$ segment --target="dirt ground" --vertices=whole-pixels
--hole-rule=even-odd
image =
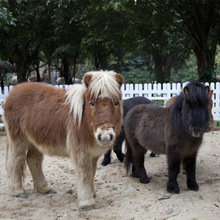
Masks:
[[[8,194],[7,181],[7,174],[5,168],[5,152],[6,138],[0,136],[0,219],[27,219],[31,220],[36,219],[57,219],[61,220],[78,219],[130,220],[155,219],[155,220],[170,219],[211,220],[220,219],[220,130],[214,132],[205,134],[204,139],[197,158],[197,181],[201,188],[196,192],[187,190],[185,175],[181,173],[178,177],[181,192],[177,195],[171,194],[166,191],[167,173],[166,157],[163,155],[152,158],[147,153],[145,161],[145,166],[149,176],[151,179],[149,184],[142,184],[136,179],[126,175],[124,165],[117,160],[115,154],[112,152],[112,163],[105,167],[100,165],[103,155],[98,162],[98,167],[95,180],[97,195],[95,209],[88,211],[79,210],[77,207],[76,196],[76,179],[73,168],[69,159],[65,158],[45,157],[43,168],[48,181],[57,192],[57,194],[49,195],[44,195],[37,193],[34,189],[29,171],[27,168],[27,177],[24,184],[28,199],[13,198]]]

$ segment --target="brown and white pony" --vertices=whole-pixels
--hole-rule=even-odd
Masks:
[[[123,111],[120,88],[123,82],[123,77],[112,71],[99,71],[95,72],[88,72],[84,76],[82,85],[74,85],[68,90],[60,89],[40,83],[26,83],[20,84],[13,88],[6,100],[4,104],[4,119],[7,135],[8,142],[7,147],[6,166],[9,177],[9,188],[12,196],[21,197],[26,198],[24,189],[22,187],[22,181],[26,161],[29,167],[33,180],[34,187],[38,192],[43,193],[51,192],[42,170],[42,166],[43,154],[54,156],[70,157],[74,165],[78,180],[78,204],[80,208],[91,209],[95,202],[95,196],[94,179],[98,157],[110,149],[111,149],[116,138],[120,132]]]

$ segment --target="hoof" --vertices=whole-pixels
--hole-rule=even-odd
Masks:
[[[192,184],[187,184],[188,189],[194,191],[198,191],[199,187],[199,186],[196,182]]]
[[[101,164],[102,166],[106,166],[111,163],[109,162],[111,161],[107,161],[103,160]]]
[[[23,194],[19,194],[18,196],[15,197],[19,198],[26,199],[28,198],[26,194],[22,193]]]
[[[180,190],[178,186],[175,186],[167,185],[167,191],[171,193],[172,193],[172,192],[177,194],[181,191]]]
[[[55,190],[51,189],[51,190],[46,193],[48,194],[57,194],[57,192]]]
[[[146,184],[150,182],[148,177],[141,177],[140,180],[141,183]]]
[[[192,181],[187,181],[187,186],[189,190],[198,191],[199,187],[198,182],[197,184],[196,180]]]
[[[125,161],[124,160],[125,155],[122,153],[116,153],[117,155],[118,160],[121,162]]]

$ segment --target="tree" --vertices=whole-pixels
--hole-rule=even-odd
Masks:
[[[204,0],[205,1],[195,0],[186,0],[184,1],[180,0],[172,1],[174,0],[165,1],[154,0],[150,1],[155,5],[155,8],[162,17],[176,27],[177,27],[180,33],[186,34],[189,40],[197,59],[198,73],[200,81],[212,81],[215,75],[214,70],[215,54],[218,41],[220,34],[220,1]]]
[[[15,64],[18,78],[18,82],[23,82],[27,80],[28,76],[28,70],[30,65],[32,61],[39,51],[39,48],[43,40],[43,39],[47,37],[48,23],[48,19],[50,18],[50,14],[48,5],[42,0],[38,1],[38,5],[34,0],[22,1],[18,1],[8,0],[8,9],[11,13],[14,19],[15,25],[9,23],[5,23],[4,27],[0,27],[0,40],[8,54]]]
[[[170,81],[171,70],[175,65],[183,63],[183,61],[189,54],[189,48],[187,45],[185,35],[181,35],[176,27],[166,20],[165,21],[157,11],[156,5],[149,1],[139,0],[135,4],[128,0],[126,5],[127,13],[129,13],[129,19],[133,22],[131,22],[133,31],[136,32],[135,36],[139,43],[139,47],[142,48],[142,53],[144,52],[152,57],[153,65],[152,70],[155,74],[155,80],[158,82],[166,82]],[[174,19],[173,17],[169,19]]]
[[[84,33],[82,29],[81,20],[81,15],[87,1],[83,0],[61,0],[53,2],[54,6],[54,13],[52,17],[53,37],[49,40],[49,44],[44,45],[44,51],[50,51],[54,49],[54,55],[60,62],[57,63],[56,67],[60,72],[62,77],[64,77],[66,84],[72,84],[72,78],[75,77],[77,61],[79,57],[81,50],[81,43]],[[51,42],[55,47],[51,48]],[[48,49],[47,45],[50,47]],[[71,65],[73,67],[71,70]]]
[[[131,20],[127,17],[128,15],[125,7],[126,1],[121,1],[89,0],[87,6],[83,11],[82,18],[82,23],[86,34],[83,40],[83,44],[82,44],[84,52],[87,56],[94,59],[93,63],[96,69],[103,69],[110,68],[110,60],[113,61],[115,70],[118,70],[120,65],[122,61],[122,58],[128,51],[135,50],[136,40],[134,33],[130,24]]]

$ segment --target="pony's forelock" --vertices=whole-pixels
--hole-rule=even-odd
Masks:
[[[120,87],[116,79],[116,73],[113,71],[99,71],[95,72],[89,72],[85,74],[92,74],[92,76],[88,89],[90,91],[91,95],[91,99],[93,99],[95,100],[100,97],[101,98],[108,97],[109,98],[114,102],[120,99],[121,98],[121,94]]]
[[[199,82],[192,82],[187,85],[187,86],[189,89],[189,91],[186,96],[187,101],[191,103],[192,105],[199,104],[203,106],[207,106],[209,102],[209,100],[208,93],[206,92],[204,84],[203,84]]]

